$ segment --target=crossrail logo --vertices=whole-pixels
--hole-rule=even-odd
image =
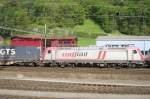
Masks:
[[[104,59],[106,55],[106,51],[100,51],[98,55],[98,58],[97,59],[101,60],[105,60]]]
[[[76,57],[80,56],[78,57],[87,56],[88,54],[88,52],[73,52],[67,53],[69,52],[65,52],[61,55],[64,57]]]
[[[15,49],[5,48],[1,49],[0,50],[0,54],[1,56],[5,56],[6,54],[6,56],[11,55],[12,55],[12,56],[16,54],[16,53]]]

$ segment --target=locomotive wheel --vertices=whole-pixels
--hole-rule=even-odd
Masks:
[[[48,66],[51,67],[55,67],[55,65],[51,63],[49,63]]]
[[[131,64],[131,68],[136,68],[136,64]]]
[[[70,67],[74,68],[76,65],[75,63],[70,63],[69,66]]]
[[[59,64],[61,68],[67,67],[66,66],[66,64],[65,63],[61,63]]]
[[[34,63],[28,63],[28,66],[35,67],[36,67],[36,63],[32,62]]]
[[[39,68],[40,67],[44,67],[45,65],[42,63],[38,63]]]

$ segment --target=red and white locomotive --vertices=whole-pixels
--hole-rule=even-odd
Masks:
[[[141,67],[144,63],[144,57],[142,54],[140,49],[136,47],[132,46],[128,46],[130,47],[118,48],[100,47],[52,47],[46,48],[45,53],[44,51],[43,57],[42,59],[44,63],[55,65],[53,64],[57,64],[63,67],[66,65],[76,65],[81,64],[79,65],[86,64],[100,66],[130,66],[141,65]]]

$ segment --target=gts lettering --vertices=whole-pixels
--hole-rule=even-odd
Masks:
[[[7,48],[9,49],[0,49],[0,55],[15,55],[16,54],[15,49],[11,49]]]

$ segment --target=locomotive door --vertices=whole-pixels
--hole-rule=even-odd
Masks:
[[[52,50],[51,53],[51,60],[56,60],[56,57],[57,51]]]
[[[46,60],[50,61],[55,60],[56,56],[56,51],[52,50],[47,50],[47,51],[45,55],[45,60]]]
[[[45,60],[50,60],[48,61],[52,60],[52,54],[51,50],[50,51],[49,49],[45,55]]]
[[[132,61],[135,61],[137,58],[137,51],[136,50],[132,50]]]

